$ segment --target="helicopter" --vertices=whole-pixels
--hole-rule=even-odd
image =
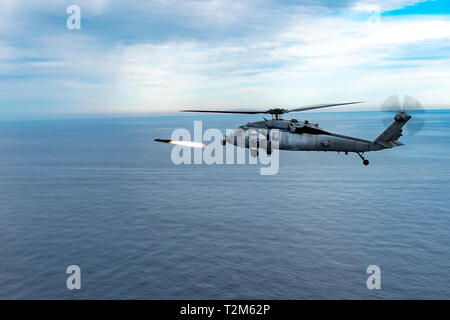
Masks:
[[[406,109],[399,107],[398,96],[393,96],[386,100],[382,107],[384,111],[395,111],[392,124],[373,141],[363,139],[330,132],[323,129],[316,123],[311,123],[307,120],[301,121],[294,119],[283,119],[282,115],[289,113],[362,103],[362,101],[354,102],[313,105],[290,109],[278,108],[273,108],[266,110],[184,110],[180,112],[239,114],[271,114],[271,120],[263,117],[264,121],[251,122],[241,126],[233,133],[226,136],[222,141],[222,145],[229,144],[250,149],[251,156],[256,157],[262,148],[269,156],[273,149],[295,151],[308,151],[341,152],[346,154],[355,153],[361,158],[363,165],[368,166],[370,161],[363,157],[365,153],[403,146],[404,144],[398,140],[402,135],[403,127],[412,117]],[[174,143],[170,140],[155,139],[156,142]],[[417,103],[419,102],[407,96],[409,102]],[[184,145],[190,147],[196,147],[185,142]]]

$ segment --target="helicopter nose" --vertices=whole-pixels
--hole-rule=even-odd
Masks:
[[[245,139],[245,131],[242,129],[238,129],[226,136],[226,142],[232,145],[233,145],[237,146],[238,144],[243,143],[242,139]]]
[[[234,135],[233,133],[226,136],[226,142],[233,145],[234,143]]]

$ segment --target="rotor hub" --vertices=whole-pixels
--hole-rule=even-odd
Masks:
[[[286,109],[278,108],[272,108],[267,111],[268,114],[275,115],[280,115],[285,113],[289,110]]]

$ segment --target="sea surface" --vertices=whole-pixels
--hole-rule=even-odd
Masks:
[[[365,154],[371,163],[366,168],[355,154],[281,151],[279,173],[272,176],[261,176],[259,165],[174,165],[171,160],[172,145],[154,142],[154,138],[170,138],[173,129],[184,128],[193,131],[194,120],[203,120],[203,128],[231,129],[250,121],[260,121],[260,116],[222,115],[178,115],[135,118],[113,118],[0,122],[0,299],[415,299],[450,299],[450,111],[428,111],[423,131],[416,135],[402,137],[403,147]],[[323,112],[294,115],[300,119],[307,119],[330,131],[373,140],[385,129],[379,112]],[[81,290],[68,290],[66,269],[70,264],[81,267]],[[381,268],[381,290],[368,290],[366,268],[375,264]]]

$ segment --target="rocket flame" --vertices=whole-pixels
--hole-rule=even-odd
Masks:
[[[170,140],[169,143],[186,147],[197,148],[205,148],[206,146],[206,145],[200,142],[190,141],[182,141]]]

